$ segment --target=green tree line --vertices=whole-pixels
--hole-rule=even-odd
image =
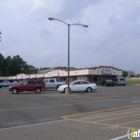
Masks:
[[[27,64],[27,62],[26,62],[18,55],[12,57],[10,56],[9,56],[5,58],[0,52],[0,76],[9,76],[16,75],[20,73],[24,73],[29,74],[37,73],[38,70],[43,70],[52,69],[51,67],[43,67],[39,69],[34,67],[34,66]],[[56,66],[58,67],[53,67],[53,69],[66,69],[68,68],[65,66]],[[74,67],[70,67],[70,69],[75,69]]]
[[[37,73],[38,69],[31,65],[28,65],[27,62],[26,62],[18,55],[12,57],[10,56],[9,56],[5,58],[0,52],[0,76],[3,76],[16,75],[20,73],[24,73],[28,74]]]

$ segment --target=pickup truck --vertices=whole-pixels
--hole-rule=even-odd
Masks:
[[[16,83],[12,83],[7,80],[6,80],[1,83],[0,84],[0,88],[4,87],[8,87]]]
[[[58,80],[59,79],[53,78],[49,78],[51,79],[44,79],[45,85],[46,83],[46,88],[49,88],[47,89],[52,88],[58,89],[57,88],[61,85],[65,85],[66,83],[66,82]]]

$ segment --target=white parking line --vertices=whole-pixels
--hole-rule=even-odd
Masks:
[[[136,101],[132,101],[130,102],[135,103],[140,102],[140,100]]]
[[[45,108],[58,107],[66,106],[70,106],[80,104],[93,104],[97,102],[94,101],[90,102],[84,102],[80,103],[68,104],[55,105],[47,106],[34,107],[22,108],[8,109],[1,109],[0,112],[8,111],[19,110],[25,110],[32,109]],[[110,100],[104,100],[98,101],[98,102],[109,101],[113,101],[118,99],[112,99]]]
[[[109,140],[118,140],[128,137],[127,133],[126,135],[120,136]]]
[[[1,128],[0,131],[8,130],[13,129],[23,128],[28,127],[37,126],[41,125],[54,123],[66,121],[67,120],[55,120],[57,121],[52,121],[40,123],[32,124],[28,125],[24,125],[12,127],[5,128]]]

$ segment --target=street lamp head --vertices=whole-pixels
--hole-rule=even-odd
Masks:
[[[50,17],[49,16],[48,20],[56,20],[54,18]]]
[[[89,26],[87,25],[82,25],[86,28]]]

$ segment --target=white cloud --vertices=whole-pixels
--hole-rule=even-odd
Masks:
[[[78,67],[94,66],[103,65],[111,65],[128,70],[135,70],[137,74],[140,70],[138,63],[140,51],[139,47],[140,43],[140,8],[140,0],[127,1],[129,0],[88,0],[90,1],[82,0],[73,1],[69,0],[8,0],[0,1],[0,15],[1,19],[0,26],[0,30],[2,33],[2,41],[0,44],[0,48],[1,52],[5,57],[9,55],[13,56],[18,54],[28,63],[33,65],[36,67],[50,67],[67,65],[67,51],[68,41],[67,43],[68,33],[67,26],[57,21],[50,21],[46,18],[50,17],[54,17],[63,20],[69,23],[79,23],[88,24],[90,28],[85,28],[81,26],[71,26],[70,35],[71,62],[71,66]]]

